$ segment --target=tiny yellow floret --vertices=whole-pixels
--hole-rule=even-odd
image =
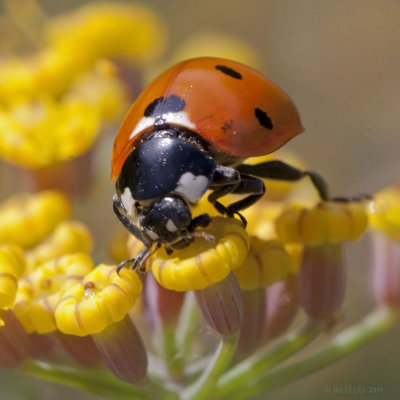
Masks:
[[[204,231],[205,233],[215,236],[215,242],[210,242],[203,238],[196,238],[194,242],[188,247],[184,249],[175,251],[172,255],[167,255],[164,249],[158,250],[150,260],[152,272],[158,282],[165,288],[177,291],[196,290],[201,289],[218,282],[222,280],[234,270],[241,266],[249,250],[249,238],[241,223],[236,220],[228,218],[216,217]]]
[[[122,320],[126,315],[134,304],[142,288],[142,283],[137,273],[128,269],[121,270],[118,276],[115,266],[100,264],[93,271],[86,275],[82,282],[65,291],[56,309],[55,316],[57,325],[60,331],[67,334],[82,336],[99,333],[113,323]]]
[[[28,266],[30,270],[34,269],[37,265],[63,255],[75,253],[90,253],[93,247],[93,241],[92,236],[88,228],[82,223],[78,221],[64,221],[57,226],[52,234],[41,243],[33,249],[27,252]]]
[[[0,309],[6,310],[12,307],[16,297],[18,286],[18,280],[24,272],[26,267],[26,260],[22,249],[20,246],[12,244],[5,244],[0,246]]]
[[[22,194],[16,195],[3,203],[0,207],[0,243],[15,243],[28,248],[33,246],[41,241],[62,221],[70,217],[71,211],[71,206],[69,200],[61,193],[54,191],[44,191],[33,195],[27,194]]]
[[[24,277],[22,280],[21,290],[18,291],[18,295],[13,310],[20,322],[28,332],[35,332],[41,334],[47,333],[57,330],[54,314],[55,308],[64,290],[65,290],[82,280],[84,276],[92,270],[94,266],[92,259],[87,254],[81,253],[77,253],[63,256],[46,262],[40,265],[33,271]]]
[[[360,201],[350,202],[328,201],[319,203],[313,207],[305,207],[299,204],[291,205],[286,208],[276,220],[276,229],[279,240],[285,243],[300,243],[308,245],[319,245],[325,243],[339,243],[345,241],[357,240],[366,229],[368,220],[366,210],[366,204]]]
[[[266,287],[285,278],[289,271],[291,266],[291,260],[284,248],[278,241],[274,240],[267,241],[252,237],[250,243],[250,250],[242,266],[234,271],[236,277],[240,286],[244,290],[252,290]]]

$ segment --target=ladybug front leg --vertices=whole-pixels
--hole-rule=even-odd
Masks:
[[[154,249],[151,249],[151,247],[147,247],[139,252],[139,254],[134,258],[128,259],[120,263],[117,268],[117,272],[119,275],[120,270],[128,264],[131,264],[130,268],[135,271],[142,274],[145,273],[146,269],[145,265],[148,258],[152,255],[161,247],[161,243],[157,243]]]
[[[151,246],[153,244],[149,242],[143,237],[143,236],[139,228],[133,224],[130,220],[125,214],[125,213],[121,200],[118,196],[119,195],[114,195],[113,200],[113,210],[116,215],[120,221],[130,233],[134,235],[137,239],[144,243],[147,248]]]
[[[322,177],[317,173],[313,171],[302,171],[281,161],[275,160],[253,165],[242,164],[237,168],[240,173],[251,175],[266,179],[290,181],[297,181],[307,176],[310,178],[312,183],[320,196],[321,200],[329,200],[328,188],[326,183]]]

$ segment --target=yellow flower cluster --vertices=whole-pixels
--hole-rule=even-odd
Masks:
[[[47,36],[52,48],[60,54],[66,54],[73,57],[75,63],[82,69],[90,68],[95,60],[102,58],[123,58],[139,64],[146,63],[158,57],[165,50],[167,34],[164,22],[149,8],[142,4],[127,4],[111,1],[102,3],[88,4],[66,16],[53,19],[47,28]]]
[[[88,253],[92,250],[93,244],[90,232],[85,225],[77,221],[67,220],[71,213],[71,206],[64,196],[54,191],[48,191],[33,195],[17,195],[1,206],[0,219],[0,229],[4,244],[0,245],[0,311],[11,309],[26,332],[42,334],[59,330],[65,333],[81,336],[98,333],[112,323],[123,319],[135,302],[141,290],[141,282],[137,274],[130,270],[121,271],[120,276],[116,272],[116,267],[103,265],[96,267]]]
[[[128,105],[127,92],[118,72],[111,60],[129,62],[140,66],[158,56],[165,46],[166,36],[163,24],[155,14],[145,6],[137,4],[131,5],[111,2],[86,6],[69,15],[53,19],[45,26],[47,46],[31,58],[2,60],[0,64],[0,156],[7,161],[30,168],[40,168],[75,157],[87,151],[93,144],[101,131],[102,126],[108,122],[119,122]]]

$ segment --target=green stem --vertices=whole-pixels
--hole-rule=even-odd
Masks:
[[[293,333],[288,335],[286,339],[271,348],[268,344],[262,349],[252,356],[241,362],[221,376],[217,383],[216,392],[216,397],[223,397],[230,393],[235,391],[242,387],[246,382],[275,365],[279,362],[291,356],[303,348],[314,339],[315,339],[320,332],[323,326],[322,324],[310,321],[304,327]]]
[[[182,356],[179,354],[178,348],[175,337],[175,327],[168,324],[164,324],[161,328],[162,332],[163,350],[165,363],[168,370],[169,375],[175,380],[179,380],[181,377],[184,364]]]
[[[227,367],[231,361],[237,346],[238,335],[227,338],[223,338],[220,342],[215,355],[208,366],[195,382],[186,389],[182,394],[182,400],[198,400],[209,399],[211,391],[214,389],[216,381]]]
[[[148,400],[150,398],[140,391],[140,389],[114,378],[112,375],[102,371],[77,368],[55,365],[40,361],[31,361],[25,363],[19,371],[27,375],[44,380],[83,390],[100,396],[108,399],[111,398],[117,400]]]
[[[233,397],[235,400],[252,398],[260,394],[264,394],[271,389],[275,388],[314,372],[340,359],[353,352],[390,329],[396,322],[400,314],[400,311],[387,308],[379,308],[372,312],[356,325],[336,335],[332,342],[328,347],[318,351],[303,359],[287,366],[282,367],[258,377],[253,382],[249,382],[246,386],[242,387],[238,395]]]
[[[186,296],[178,323],[176,331],[176,341],[177,345],[180,350],[180,353],[183,358],[187,357],[190,350],[190,347],[193,342],[193,338],[195,331],[197,327],[197,323],[199,315],[199,312],[195,298],[192,292],[186,294]]]

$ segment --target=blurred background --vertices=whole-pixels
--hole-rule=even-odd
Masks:
[[[217,55],[236,42],[254,66],[268,76],[287,92],[297,105],[306,131],[287,146],[299,153],[306,161],[308,167],[320,173],[329,181],[333,195],[372,193],[384,185],[399,179],[400,167],[400,2],[395,0],[338,0],[332,1],[298,0],[147,0],[142,3],[154,11],[165,24],[165,49],[141,69],[140,86],[182,55]],[[292,398],[301,399],[339,399],[350,395],[332,393],[334,387],[373,387],[382,388],[379,394],[369,395],[373,399],[397,399],[400,395],[399,367],[400,349],[398,342],[400,326],[355,354],[311,376],[274,391],[270,396],[276,400]],[[97,242],[99,258],[110,235],[105,235],[117,226],[111,211],[110,201],[113,191],[113,182],[108,178],[114,127],[108,135],[99,140],[94,163],[96,188],[77,205],[78,216],[86,221],[99,232]],[[373,306],[367,287],[368,237],[348,250],[349,274],[343,318],[333,330],[338,330],[361,318]],[[95,400],[94,396],[83,394],[58,386],[33,380],[9,371],[0,371],[0,398],[8,400],[21,399],[48,399],[56,397],[60,400],[69,398]],[[17,55],[29,55],[38,44],[28,40],[24,27],[9,21],[6,14],[8,1],[0,0],[0,60]],[[67,0],[37,0],[49,19],[66,14],[87,3],[95,4],[97,1]],[[6,163],[2,163],[0,171],[1,199],[24,189],[16,171]],[[214,34],[225,39],[214,41]]]

